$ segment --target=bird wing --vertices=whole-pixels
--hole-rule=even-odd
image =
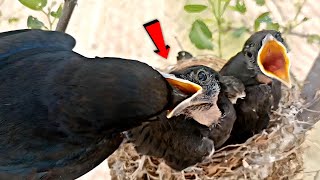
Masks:
[[[223,113],[223,116],[219,119],[219,124],[214,127],[211,127],[208,135],[207,136],[214,141],[215,149],[217,149],[221,147],[226,141],[229,137],[235,121],[236,119],[236,113],[234,108],[233,105],[228,98],[221,94],[217,103],[219,108]]]
[[[23,31],[3,34],[0,40],[0,124],[0,177],[9,177],[14,174],[24,176],[32,174],[36,177],[61,177],[78,177],[100,163],[118,147],[122,140],[119,134],[122,128],[132,127],[132,123],[138,123],[161,113],[167,107],[169,95],[168,84],[160,74],[148,65],[138,62],[114,58],[96,59],[88,59],[72,51],[75,42],[72,37],[64,33],[38,30],[21,30]]]
[[[75,39],[71,36],[67,34],[60,32],[55,31],[33,30],[22,29],[22,30],[11,31],[2,33],[0,33],[0,61],[10,56],[27,50],[34,49],[41,49],[42,53],[45,49],[50,50],[66,50],[71,51],[74,47],[76,43]]]
[[[58,114],[62,114],[69,117],[70,127],[74,127],[76,131],[78,127],[72,125],[81,124],[81,128],[89,133],[110,130],[111,127],[116,128],[119,132],[124,129],[134,126],[165,111],[170,100],[170,90],[166,81],[160,74],[148,65],[136,61],[113,58],[93,59],[79,58],[60,64],[61,69],[51,70],[48,76],[50,84],[48,84],[47,88],[44,92],[51,94],[50,99],[46,98],[48,106],[52,107],[52,115]]]
[[[260,85],[246,87],[246,98],[238,100],[236,105],[234,106],[237,114],[237,118],[234,124],[230,137],[224,145],[242,143],[255,134],[260,132],[261,130],[266,128],[268,124],[270,119],[269,115],[272,103],[271,88],[269,85],[262,84]]]
[[[31,29],[22,29],[18,30],[8,31],[0,33],[0,39],[4,37],[13,35],[25,32],[31,31]]]
[[[15,62],[7,65],[0,70],[0,97],[1,101],[0,106],[0,177],[7,177],[22,176],[24,180],[26,176],[43,177],[63,177],[73,179],[92,169],[100,163],[117,148],[122,141],[122,137],[118,134],[114,134],[111,132],[105,132],[96,137],[81,135],[81,132],[76,133],[66,125],[69,122],[75,123],[72,125],[81,125],[81,117],[76,121],[69,119],[63,111],[54,111],[57,106],[58,100],[51,97],[55,95],[59,97],[51,86],[56,85],[61,88],[61,82],[54,84],[51,79],[55,72],[62,74],[62,67],[70,65],[68,60],[76,60],[80,61],[83,57],[70,51],[64,51],[48,52],[37,49],[37,53],[26,56],[19,56],[24,52],[20,52],[12,56],[8,57],[8,61]],[[73,108],[77,109],[78,105]]]
[[[135,149],[141,154],[153,156],[164,159],[168,165],[177,170],[181,170],[187,167],[195,164],[202,161],[203,158],[210,154],[210,152],[214,150],[214,143],[211,139],[207,138],[202,135],[203,131],[207,131],[208,129],[191,119],[188,119],[184,116],[180,116],[170,119],[164,119],[144,124],[127,132],[128,140],[135,145]]]

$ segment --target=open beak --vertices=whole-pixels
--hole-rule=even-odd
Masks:
[[[199,85],[190,81],[184,79],[178,78],[174,75],[173,74],[169,74],[161,72],[160,73],[167,81],[170,85],[178,89],[182,92],[188,95],[193,95],[200,91],[202,91],[202,87]]]
[[[290,88],[291,87],[290,70],[290,62],[289,58],[287,54],[287,50],[285,46],[270,34],[267,34],[265,38],[263,39],[261,48],[260,49],[258,53],[257,60],[258,65],[262,72],[266,75],[272,78],[274,78],[278,80]]]
[[[178,78],[174,75],[161,72],[159,72],[173,88],[173,93],[172,98],[173,102],[171,103],[175,106],[171,108],[173,109],[169,109],[167,113],[167,118],[171,118],[171,117],[179,115],[187,106],[191,105],[190,100],[202,93],[203,90],[201,86],[197,84],[190,81],[184,79]]]
[[[203,94],[203,88],[199,85],[190,81],[184,79],[178,78],[174,75],[172,74],[168,74],[160,72],[165,79],[169,82],[169,84],[183,93],[189,95],[189,97],[180,102],[171,110],[168,110],[167,117],[168,118],[179,115],[183,111],[188,107],[194,105],[202,104],[208,102],[204,100],[203,101],[199,101],[199,100],[195,102],[195,99],[199,99],[199,95]]]
[[[177,79],[174,75],[162,74],[167,80],[171,85],[177,88],[185,93],[189,93],[190,96],[182,101],[178,104],[171,110],[168,110],[166,118],[171,118],[183,114],[192,118],[199,123],[208,127],[214,123],[217,123],[217,121],[221,116],[221,112],[217,104],[218,97],[220,90],[220,88],[218,84],[212,87],[212,91],[205,92],[203,88],[197,84],[193,83],[189,81],[178,78]]]

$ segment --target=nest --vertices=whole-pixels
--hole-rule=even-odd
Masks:
[[[300,97],[300,91],[296,85],[291,89],[284,88],[282,98],[277,111],[272,112],[270,123],[267,129],[249,139],[244,144],[230,145],[216,151],[211,158],[197,164],[181,171],[176,171],[172,169],[161,159],[137,154],[132,143],[123,143],[120,147],[108,160],[112,179],[208,179],[289,179],[296,178],[303,168],[302,151],[303,150],[301,146],[304,141],[306,131],[312,126],[309,122],[298,120],[297,114],[306,107]],[[212,57],[203,56],[195,58],[191,61],[182,62],[174,67],[170,67],[166,70],[174,68],[199,64],[210,66],[218,71],[226,61]]]

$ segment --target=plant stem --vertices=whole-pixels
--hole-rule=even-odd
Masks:
[[[214,1],[218,1],[217,0],[208,0],[208,1],[211,6],[214,17],[217,23],[218,31],[218,55],[221,59],[222,55],[222,45],[221,41],[222,31],[222,17],[226,9],[230,2],[230,0],[224,2],[226,3],[223,6],[223,1],[221,0],[219,0],[218,3],[214,3]],[[219,7],[214,7],[217,5]]]
[[[42,8],[41,12],[46,15],[47,18],[49,23],[49,28],[46,29],[52,30],[52,27],[53,23],[51,22],[50,13],[51,12],[46,13]]]
[[[215,6],[212,0],[208,0],[208,1],[211,6],[213,14],[216,20],[218,17],[217,18],[218,14],[216,13]]]
[[[306,2],[306,0],[302,0],[304,1],[300,4],[298,6],[296,14],[294,18],[294,21],[296,21],[298,16],[301,12],[302,8]]]
[[[284,32],[282,33],[286,34],[290,34],[294,28],[295,28],[304,22],[303,20],[297,23],[297,19],[300,14],[303,7],[306,2],[306,0],[302,0],[304,1],[302,3],[298,5],[296,13],[294,19],[292,20],[288,23],[288,27],[284,27]]]
[[[217,19],[218,31],[218,48],[219,56],[221,59],[222,55],[222,51],[221,38],[221,19],[219,19],[221,18]]]
[[[56,31],[60,31],[65,32],[66,29],[70,20],[72,14],[75,6],[77,4],[77,0],[65,0],[64,6],[63,7],[62,14],[58,22],[58,24],[56,30]]]
[[[221,13],[221,0],[218,0],[218,15],[221,19],[222,14]]]
[[[221,13],[221,17],[223,15],[231,0],[229,0],[225,1],[225,3],[223,9]]]

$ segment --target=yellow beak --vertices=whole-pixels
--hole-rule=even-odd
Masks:
[[[190,81],[175,77],[176,76],[172,74],[162,73],[164,72],[159,72],[166,80],[169,84],[180,90],[182,92],[191,96],[176,106],[174,109],[168,110],[167,114],[167,118],[171,118],[171,117],[175,116],[176,113],[181,111],[192,103],[189,102],[195,97],[199,95],[198,94],[202,93],[202,89],[204,89],[199,85]]]
[[[291,87],[290,70],[291,63],[287,54],[287,50],[285,46],[270,34],[267,34],[265,38],[263,39],[262,46],[260,49],[258,53],[257,62],[259,67],[264,74],[272,78],[274,78],[278,80],[290,88]]]
[[[190,81],[183,79],[175,77],[173,74],[169,74],[161,72],[159,73],[165,78],[167,82],[178,89],[182,92],[186,94],[192,95],[196,93],[201,90],[202,90],[202,87],[199,85]]]

